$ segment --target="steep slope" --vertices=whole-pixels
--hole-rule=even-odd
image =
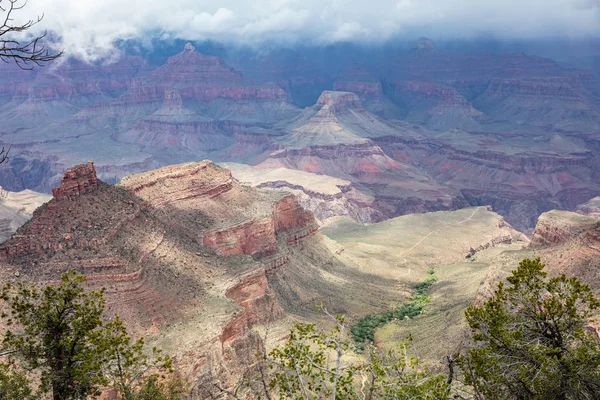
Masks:
[[[194,385],[194,393],[200,395],[203,380],[211,374],[226,379],[238,373],[260,348],[263,339],[251,327],[267,323],[285,330],[292,322],[287,315],[315,320],[314,304],[325,303],[332,311],[359,314],[364,312],[363,304],[379,299],[383,302],[376,310],[402,298],[404,294],[385,284],[385,279],[362,272],[338,254],[339,247],[318,233],[317,224],[311,213],[304,210],[291,194],[243,187],[234,181],[229,171],[205,161],[166,167],[125,178],[120,185],[112,186],[98,180],[93,163],[82,164],[67,171],[59,187],[53,190],[53,199],[35,211],[32,219],[19,229],[12,239],[0,245],[0,277],[4,282],[26,279],[42,282],[55,282],[63,271],[74,269],[87,275],[91,287],[106,287],[108,314],[117,313],[122,316],[135,335],[145,334],[147,341],[159,345],[175,357],[179,369]],[[357,295],[367,284],[371,289]]]
[[[283,167],[328,175],[350,181],[356,189],[374,198],[371,207],[379,210],[380,216],[374,215],[370,220],[375,221],[411,212],[420,212],[461,207],[465,203],[461,196],[452,190],[438,185],[429,177],[413,167],[390,158],[369,138],[374,135],[395,135],[395,130],[378,119],[363,108],[357,95],[353,93],[324,91],[315,106],[307,110],[287,127],[289,134],[276,139],[281,148],[271,153],[268,159],[256,168],[272,168]]]
[[[155,87],[159,93],[163,93],[165,87],[178,90],[184,102],[189,102],[190,107],[212,118],[223,120],[233,120],[241,122],[255,122],[264,123],[292,116],[296,109],[287,102],[287,97],[282,89],[276,86],[265,86],[253,83],[244,79],[241,74],[225,64],[223,58],[201,55],[189,42],[180,54],[170,58],[167,63],[151,73],[147,82],[150,87]]]
[[[358,95],[364,107],[370,112],[384,118],[392,119],[404,117],[406,113],[402,110],[387,97],[384,95],[382,83],[365,69],[355,67],[346,72],[337,79],[333,84],[333,90],[343,92],[351,92]]]
[[[232,135],[228,135],[232,124],[225,124],[197,114],[183,105],[179,92],[173,90],[165,92],[163,104],[161,108],[132,126],[129,131],[113,135],[118,141],[139,144],[142,148],[155,153],[164,152],[178,154],[181,158],[181,153],[199,153],[219,150],[231,146],[234,142]]]

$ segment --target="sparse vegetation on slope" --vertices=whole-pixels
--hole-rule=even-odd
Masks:
[[[259,399],[291,399],[314,400],[320,399],[347,400],[405,399],[442,400],[452,398],[451,382],[445,374],[433,371],[410,353],[408,343],[401,343],[398,348],[399,352],[385,352],[370,346],[363,359],[357,359],[354,353],[352,340],[348,335],[348,328],[342,315],[333,316],[324,310],[336,325],[331,331],[322,331],[313,324],[298,324],[294,326],[286,342],[264,355],[254,366],[255,370],[247,374],[249,378],[240,382],[235,388],[226,388],[217,383],[210,397],[222,399],[239,399],[248,398],[240,394],[246,391]]]

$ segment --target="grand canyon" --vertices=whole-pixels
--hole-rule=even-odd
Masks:
[[[469,333],[464,313],[468,306],[483,303],[524,258],[540,258],[550,276],[574,275],[600,296],[600,63],[556,57],[533,46],[506,45],[510,52],[470,42],[437,41],[423,37],[401,45],[354,45],[343,41],[321,46],[256,48],[198,40],[170,40],[163,50],[139,50],[144,44],[124,46],[109,57],[92,59],[68,53],[47,65],[24,70],[14,63],[0,63],[0,145],[10,153],[7,162],[0,163],[0,283],[32,282],[43,285],[56,284],[64,272],[74,270],[86,276],[89,289],[105,289],[107,320],[119,314],[131,333],[172,356],[177,373],[189,384],[189,399],[212,398],[215,378],[223,387],[233,387],[262,349],[274,347],[289,337],[290,328],[301,321],[326,326],[331,323],[315,306],[343,315],[351,325],[367,316],[385,313],[413,297],[416,286],[435,273],[429,300],[418,317],[389,320],[374,330],[375,347],[392,350],[408,336],[422,359],[434,365],[465,346]],[[598,320],[590,320],[587,327],[597,335]]]

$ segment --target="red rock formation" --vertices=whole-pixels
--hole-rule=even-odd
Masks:
[[[235,301],[236,304],[242,307],[242,311],[238,314],[224,327],[220,338],[222,346],[230,344],[240,338],[253,325],[259,323],[265,323],[271,321],[280,317],[284,313],[281,307],[276,301],[275,294],[269,286],[265,273],[262,271],[244,277],[237,283],[228,289],[226,293],[227,297]]]
[[[187,200],[207,198],[212,198],[229,191],[233,186],[233,180],[230,171],[216,166],[210,161],[205,161],[198,163],[191,163],[166,167],[146,173],[132,175],[123,179],[121,185],[132,191],[158,209],[167,205]]]
[[[93,161],[90,161],[86,164],[82,164],[74,167],[66,172],[64,177],[62,178],[60,187],[56,188],[52,190],[53,196],[56,200],[71,199],[85,193],[90,193],[97,189],[98,185],[98,180],[96,176],[96,172]]]
[[[232,226],[204,233],[203,238],[203,243],[205,246],[217,248],[227,255],[236,254],[257,255],[270,255],[275,253],[277,249],[277,243],[272,219],[257,221],[250,221],[236,226]]]
[[[554,210],[543,214],[539,217],[537,225],[529,246],[534,247],[545,246],[567,242],[571,240],[585,232],[589,232],[592,228],[600,226],[600,222],[597,219],[566,211],[558,211]]]

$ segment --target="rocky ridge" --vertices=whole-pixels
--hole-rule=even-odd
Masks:
[[[325,302],[334,310],[358,310],[362,298],[348,297],[340,285],[358,292],[363,280],[334,253],[334,246],[319,234],[314,216],[301,207],[293,195],[244,187],[233,180],[230,172],[208,161],[166,167],[128,177],[115,187],[97,179],[92,162],[68,170],[52,200],[35,211],[32,219],[20,228],[12,238],[0,246],[0,275],[4,281],[28,279],[40,282],[55,282],[63,271],[74,269],[85,274],[91,287],[106,287],[107,310],[122,316],[135,335],[143,334],[175,356],[178,367],[193,384],[197,393],[203,391],[201,383],[210,373],[228,379],[260,348],[262,340],[251,327],[265,322],[287,325],[287,314],[309,315],[317,298]],[[394,291],[375,287],[374,292],[364,293],[390,299],[399,296]],[[327,264],[327,272],[320,269]]]

